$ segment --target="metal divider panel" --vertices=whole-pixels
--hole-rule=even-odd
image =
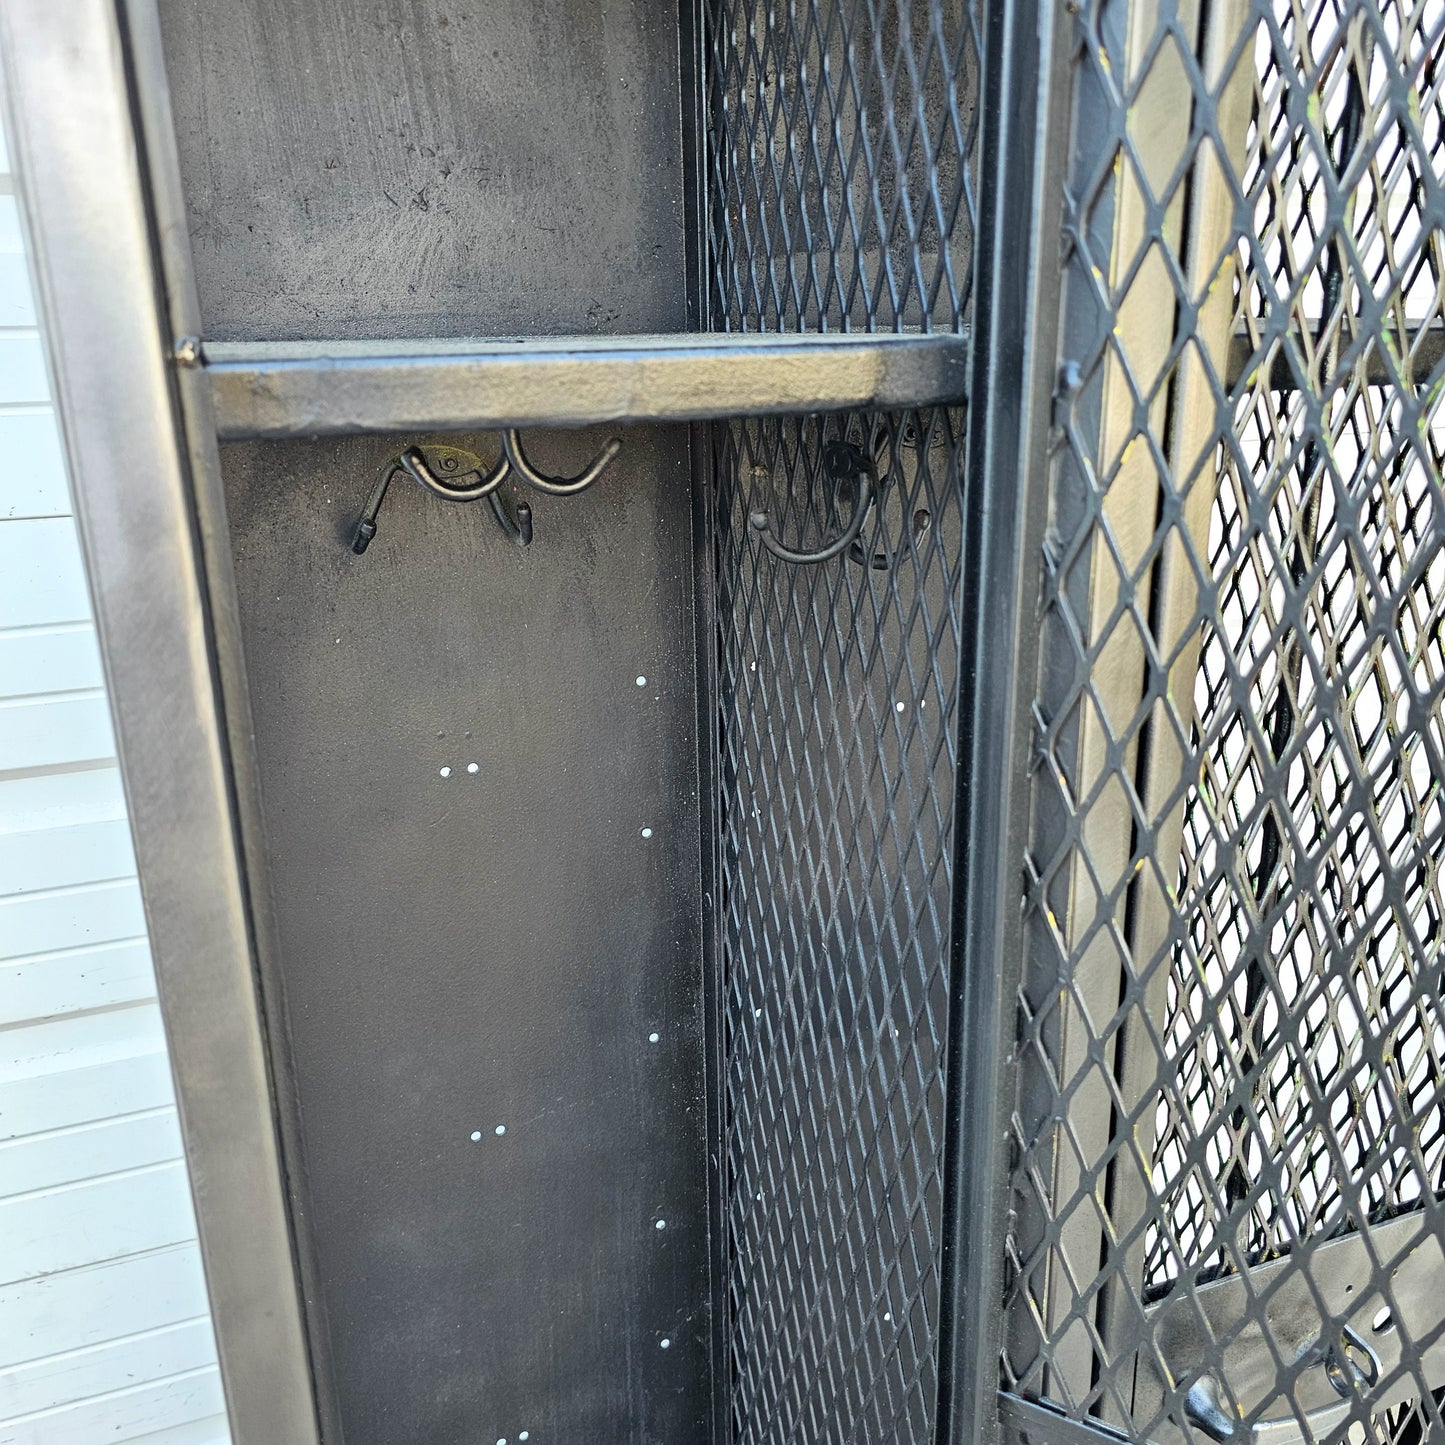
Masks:
[[[723,423],[714,426],[721,849],[731,1427],[737,1442],[932,1441],[937,1417],[943,1170],[959,721],[964,416],[959,409]],[[715,330],[964,331],[971,298],[980,37],[976,6],[958,0],[898,7],[815,0],[786,7],[725,0],[705,6],[704,44],[709,324]],[[874,478],[875,498],[856,544],[817,566],[796,566],[769,552],[749,518],[761,509],[788,546],[816,551],[836,538],[858,495],[835,474],[839,447]]]

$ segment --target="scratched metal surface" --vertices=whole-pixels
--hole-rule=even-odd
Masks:
[[[615,468],[583,498],[532,497],[537,539],[525,551],[503,538],[485,507],[446,505],[407,483],[393,484],[376,541],[362,558],[348,550],[350,524],[376,466],[403,437],[230,445],[223,449],[286,1005],[310,1183],[305,1210],[346,1445],[473,1440],[685,1440],[705,1429],[709,1341],[698,881],[699,852],[687,458],[675,431],[634,429]],[[582,462],[597,436],[578,432],[538,441],[538,461],[560,467]],[[461,439],[490,458],[492,438]]]
[[[685,329],[681,267],[683,227],[677,7],[636,0],[599,5],[583,0],[357,0],[160,0],[196,272],[207,337],[227,340],[673,331]]]

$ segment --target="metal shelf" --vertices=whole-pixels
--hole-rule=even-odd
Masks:
[[[811,413],[852,409],[898,409],[957,401],[965,389],[967,337],[959,334],[711,334],[657,336],[337,342],[206,342],[194,356],[211,378],[221,438],[272,438],[365,432],[463,430],[515,427],[578,427],[597,423],[684,422],[733,416]]]

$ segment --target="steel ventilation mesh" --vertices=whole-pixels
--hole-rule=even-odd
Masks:
[[[1394,1441],[1445,1438],[1437,1392],[1445,1380],[1445,1003],[1441,997],[1441,858],[1445,851],[1445,494],[1442,490],[1442,278],[1445,262],[1445,5],[1438,0],[1211,0],[1205,3],[1096,0],[1073,7],[1072,124],[1028,878],[1030,941],[1022,994],[1003,1386],[1053,1404],[1062,1418],[1146,1440],[1268,1439]]]
[[[900,415],[854,415],[724,423],[712,428],[718,665],[730,1379],[733,1436],[739,1442],[931,1441],[934,1432],[958,678],[963,416],[943,409]],[[975,13],[961,3],[727,0],[705,7],[704,169],[709,195],[709,325],[718,330],[957,330],[967,322],[971,281],[978,35]],[[824,463],[829,446],[841,442],[877,471],[881,500],[855,549],[819,566],[793,566],[767,552],[747,517],[765,507],[790,545],[816,549],[837,533],[848,500]]]

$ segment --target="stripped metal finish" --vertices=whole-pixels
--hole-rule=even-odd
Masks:
[[[686,335],[449,341],[205,343],[201,353],[214,393],[219,432],[224,439],[300,436],[377,431],[449,430],[705,420],[721,417],[931,404],[956,400],[964,391],[967,342],[961,335]]]
[[[530,464],[514,428],[693,419],[699,593],[702,835],[712,1177],[713,1322],[681,1346],[715,1353],[715,1438],[762,1442],[1232,1440],[1410,1445],[1445,1432],[1445,1028],[1441,999],[1445,774],[1445,421],[1445,0],[997,0],[696,0],[684,8],[682,110],[691,144],[688,319],[708,336],[203,343],[174,203],[154,227],[186,438],[155,381],[165,325],[153,317],[144,375],[161,427],[159,472],[123,506],[94,457],[91,511],[132,527],[161,506],[182,579],[212,578],[217,677],[187,652],[203,841],[228,952],[195,978],[166,977],[173,1023],[223,995],[264,1167],[226,1199],[197,1175],[239,1431],[306,1439],[312,1411],[250,1002],[248,924],[235,854],[253,791],[222,749],[214,693],[246,733],[212,437],[503,428],[497,461],[412,437],[385,447],[375,506],[396,472],[449,501],[487,499],[507,538],[531,540],[531,511],[499,503],[508,471],[555,495],[589,486],[616,451],[560,478]],[[296,460],[279,485],[261,450],[244,450],[250,518],[293,508],[290,526],[249,532],[253,568],[322,527]],[[221,1135],[193,1040],[177,1048],[202,1163]],[[262,1210],[263,1270],[234,1245],[238,1202]],[[204,562],[197,568],[176,467],[189,448]],[[92,533],[122,601],[139,573]],[[669,1334],[648,1367],[659,1380],[685,1355]],[[997,1093],[1010,1098],[1008,1180],[998,1143]],[[140,284],[98,300],[107,307],[154,305]],[[134,653],[137,678],[169,664]],[[396,554],[362,563],[374,584]]]
[[[1445,8],[1435,0],[1215,0],[1209,4],[1093,0],[1074,18],[1067,183],[1056,399],[1028,881],[1030,941],[1022,984],[1004,1383],[1009,1395],[1050,1402],[1042,1417],[1005,1402],[1013,1438],[1401,1442],[1439,1433],[1445,1326],[1445,1006],[1441,1000],[1441,856],[1445,849],[1445,497],[1441,481],[1442,307],[1445,303]]]

